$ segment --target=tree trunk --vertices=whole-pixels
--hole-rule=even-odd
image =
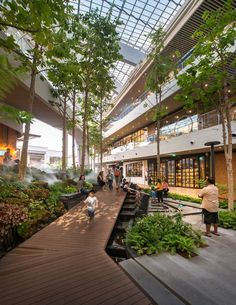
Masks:
[[[101,100],[100,107],[100,127],[99,125],[100,129],[100,169],[102,172],[103,164],[103,146],[102,139],[103,141],[102,134],[103,125],[102,116],[102,102]]]
[[[87,123],[87,129],[86,144],[86,151],[87,163],[86,161],[88,169],[90,168],[90,147],[89,142],[90,144],[89,131],[89,127]]]
[[[231,125],[223,119],[222,122],[223,138],[224,148],[224,152],[226,164],[227,176],[228,199],[228,209],[233,211],[234,207],[234,188],[233,175],[232,156],[232,140],[231,133],[232,135]],[[222,117],[224,117],[223,114]]]
[[[67,138],[66,122],[66,118],[67,102],[67,98],[65,95],[64,99],[63,108],[63,125],[62,142],[62,169],[63,177],[65,176],[67,164],[67,160],[66,155],[67,155],[66,150],[66,145],[67,141],[66,136]]]
[[[234,211],[234,189],[233,172],[233,168],[232,159],[233,155],[232,134],[232,129],[231,125],[232,117],[230,109],[231,111],[231,105],[229,101],[228,94],[228,89],[227,82],[225,79],[224,84],[224,113],[223,118],[224,116],[224,121],[222,120],[223,135],[224,147],[225,156],[227,173],[228,195],[228,209],[232,211],[233,209]]]
[[[86,89],[85,93],[84,102],[84,111],[83,120],[83,124],[82,129],[83,127],[82,142],[82,154],[81,159],[80,174],[83,175],[84,175],[85,161],[86,148],[87,132],[87,125],[88,107],[88,92]]]
[[[94,152],[93,165],[93,170],[95,173],[95,169],[96,165],[95,167],[96,161],[96,152],[94,147],[93,152]]]
[[[160,170],[161,166],[160,155],[160,119],[157,117],[156,125],[157,131],[156,141],[157,145],[157,178],[161,179],[161,174]],[[156,91],[156,110],[157,114],[158,114],[160,110],[161,96],[161,91],[159,94],[159,102],[158,100],[158,96]]]
[[[73,95],[73,99],[72,112],[72,165],[74,174],[76,173],[76,169],[75,152],[75,109],[76,99],[76,95],[74,91]]]
[[[25,126],[24,138],[23,143],[21,154],[20,166],[19,167],[19,178],[21,181],[24,180],[26,172],[27,167],[28,147],[30,131],[30,127],[31,123],[26,123]],[[32,64],[31,77],[30,89],[29,96],[28,113],[32,114],[33,107],[35,95],[35,84],[37,72],[36,64],[37,60],[37,56],[34,56]],[[34,53],[39,50],[38,49],[38,45],[36,43]]]

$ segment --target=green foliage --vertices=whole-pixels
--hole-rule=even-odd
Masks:
[[[17,227],[18,234],[23,238],[27,238],[33,234],[41,224],[47,223],[64,213],[64,208],[61,202],[59,202],[59,196],[63,193],[76,191],[75,187],[67,186],[62,183],[49,187],[49,189],[45,188],[45,183],[31,184],[27,184],[16,181],[17,182],[11,182],[1,179],[0,180],[0,223],[0,239],[6,235],[10,228]]]
[[[20,124],[28,123],[32,123],[32,115],[25,111],[20,111],[15,108],[8,105],[2,104],[0,104],[0,118],[9,119],[16,122]],[[0,91],[1,93],[1,88]]]
[[[232,107],[235,102],[236,84],[236,79],[233,72],[236,67],[236,60],[234,47],[236,39],[236,11],[232,0],[226,0],[224,6],[214,11],[205,11],[202,16],[203,22],[198,28],[193,35],[193,39],[195,39],[196,43],[192,53],[187,63],[187,68],[183,73],[179,74],[177,82],[181,89],[181,93],[175,96],[177,100],[181,101],[185,108],[190,109],[194,108],[203,110],[216,109],[220,115],[223,133],[223,141],[226,164],[228,175],[228,198],[229,208],[233,210],[233,182],[232,148],[232,133],[231,122],[233,118],[233,114]]]
[[[1,78],[0,87],[0,98],[3,99],[9,91],[11,91],[14,86],[15,82],[14,74],[14,70],[13,69],[9,63],[6,55],[0,55],[0,80]]]
[[[219,214],[219,225],[224,228],[229,229],[231,229],[236,230],[236,212],[234,211],[220,211]]]
[[[210,107],[218,108],[221,106],[225,107],[228,101],[227,101],[223,91],[225,81],[227,85],[227,89],[225,93],[230,89],[231,93],[235,92],[235,78],[226,67],[227,66],[235,67],[236,63],[232,58],[234,51],[230,48],[234,45],[236,38],[236,27],[235,29],[236,11],[232,5],[232,1],[226,1],[225,7],[219,9],[215,11],[205,11],[202,17],[204,21],[202,25],[197,29],[193,35],[193,39],[196,39],[197,41],[192,54],[188,61],[190,67],[183,73],[178,76],[178,84],[182,89],[182,93],[176,96],[177,99],[183,102],[186,108],[193,108],[195,103],[199,103],[208,109]]]
[[[145,84],[147,89],[155,93],[156,105],[154,109],[152,109],[153,113],[153,119],[156,123],[157,133],[157,176],[160,177],[160,129],[161,125],[160,123],[163,117],[168,113],[166,109],[162,104],[162,94],[163,86],[171,80],[177,72],[177,57],[179,56],[178,51],[171,53],[167,54],[163,52],[164,46],[164,39],[166,34],[162,27],[160,27],[151,35],[152,43],[152,51],[149,56],[152,62],[150,70],[147,77],[146,84]],[[150,107],[153,108],[153,106]]]
[[[206,179],[199,179],[198,182],[200,188],[206,187],[207,186]]]
[[[126,239],[126,244],[132,247],[136,251],[138,255],[149,254],[154,254],[163,252],[167,251],[173,254],[177,252],[186,254],[189,257],[195,253],[196,253],[197,249],[203,242],[201,237],[201,233],[196,231],[192,229],[191,225],[184,223],[182,219],[181,214],[177,214],[174,218],[160,213],[155,213],[157,214],[145,216],[143,219],[138,219],[134,226],[127,232]]]
[[[198,203],[200,204],[202,200],[202,199],[189,196],[185,195],[182,195],[174,193],[170,193],[169,192],[168,197],[175,200],[180,200],[189,202]],[[227,209],[228,207],[228,201],[226,199],[223,199],[219,200],[219,208],[223,209]],[[236,201],[234,204],[234,205],[236,209]]]
[[[0,203],[0,239],[1,243],[4,239],[4,238],[8,233],[10,229],[15,227],[18,225],[26,219],[27,219],[27,209],[24,208],[20,206],[13,204]]]
[[[87,181],[85,181],[84,186],[86,189],[92,189],[93,188],[93,184]]]
[[[175,200],[180,200],[196,203],[201,203],[201,199],[199,198],[192,197],[187,195],[182,195],[174,193],[170,193],[169,192],[168,197]]]
[[[0,45],[6,52],[14,54],[15,61],[30,72],[31,77],[29,98],[26,99],[28,112],[32,115],[35,96],[35,84],[36,76],[40,71],[38,70],[47,68],[47,62],[49,58],[55,58],[62,61],[64,54],[61,48],[57,43],[56,37],[65,34],[65,29],[70,21],[70,17],[73,9],[65,0],[43,0],[39,1],[15,0],[3,0],[1,4],[0,26],[0,30],[4,32],[11,28],[9,35],[2,35],[0,38]],[[30,120],[26,123],[21,158],[19,169],[19,177],[22,181],[25,178],[27,159],[28,142],[30,130]],[[19,29],[25,32],[20,38],[18,32],[13,29]],[[25,46],[24,50],[19,49],[22,39]],[[31,32],[25,40],[24,37],[27,32]]]
[[[151,36],[153,49],[149,56],[153,62],[152,67],[148,76],[146,85],[148,89],[158,94],[162,94],[162,86],[167,83],[171,79],[172,79],[176,72],[177,72],[176,59],[179,55],[178,51],[172,52],[174,53],[164,54],[163,50],[164,48],[164,39],[166,34],[162,27],[159,27]]]

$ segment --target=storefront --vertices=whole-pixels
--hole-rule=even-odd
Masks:
[[[199,154],[201,155],[183,156],[177,156],[170,158],[165,158],[161,159],[161,175],[162,179],[167,179],[169,186],[177,187],[192,188],[199,188],[199,183],[201,179],[205,179],[206,175],[208,175],[208,167],[209,159],[207,154]],[[156,159],[149,159],[148,162],[148,175],[149,179],[151,178],[156,183],[157,176],[156,163]]]
[[[19,133],[15,130],[5,125],[0,123],[0,163],[3,163],[4,155],[8,148],[10,149],[10,153],[14,160],[16,157],[16,145],[17,137]]]
[[[142,184],[147,184],[147,177],[148,173],[147,162],[145,159],[145,161],[129,162],[124,162],[123,169],[124,173],[124,177],[128,180],[132,181],[133,183]]]

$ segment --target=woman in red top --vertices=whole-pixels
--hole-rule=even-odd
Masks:
[[[166,180],[164,180],[162,184],[163,192],[164,197],[167,198],[169,190],[168,184]]]

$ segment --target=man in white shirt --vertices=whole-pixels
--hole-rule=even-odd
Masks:
[[[92,189],[89,193],[88,197],[83,201],[86,203],[87,203],[87,212],[90,219],[91,220],[94,216],[95,212],[95,208],[98,207],[98,200],[95,196],[95,193]]]
[[[219,200],[218,198],[219,194],[218,189],[215,185],[215,183],[214,179],[208,177],[207,182],[207,186],[202,189],[199,194],[199,198],[200,196],[202,198],[202,202],[201,206],[204,219],[204,222],[206,226],[206,230],[205,235],[209,237],[211,237],[211,233],[210,228],[211,230],[211,224],[213,224],[214,228],[213,234],[219,236],[218,229],[218,222],[219,222],[218,218],[218,214]]]

